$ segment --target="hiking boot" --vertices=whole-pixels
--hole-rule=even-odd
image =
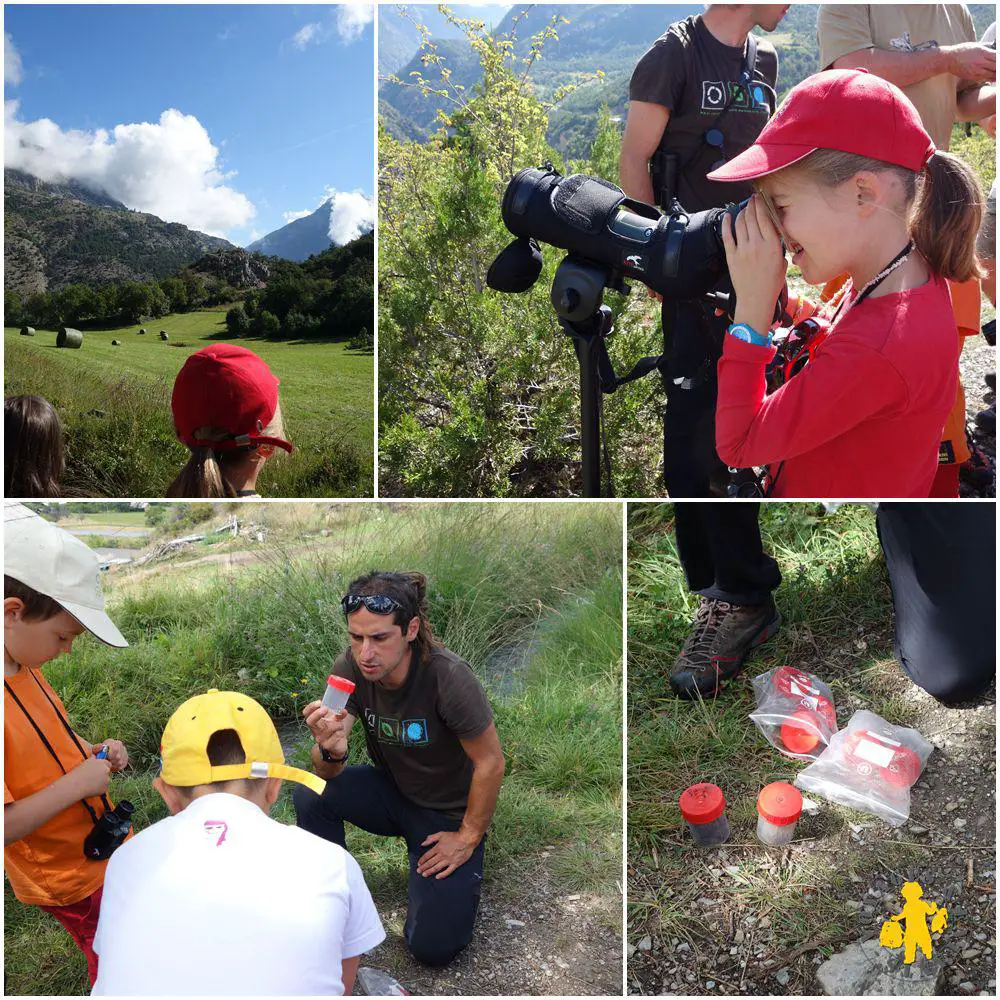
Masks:
[[[702,598],[690,632],[670,674],[670,686],[680,698],[713,697],[718,694],[722,683],[737,677],[749,652],[775,635],[782,620],[771,596],[764,605],[741,606],[714,599]]]

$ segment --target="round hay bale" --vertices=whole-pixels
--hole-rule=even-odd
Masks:
[[[121,346],[121,341],[119,340],[116,339],[112,340],[112,346]]]
[[[56,346],[59,348],[78,348],[82,347],[83,339],[83,333],[76,329],[65,327],[61,327],[57,334]]]
[[[147,332],[145,328],[141,328],[137,331],[139,335],[145,335]]]
[[[20,329],[20,335],[32,337],[36,335],[36,332],[35,328],[24,326]]]
[[[163,341],[168,341],[169,339],[168,332],[161,330],[159,334],[159,338]]]

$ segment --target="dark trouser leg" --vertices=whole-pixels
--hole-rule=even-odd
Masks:
[[[678,550],[689,588],[702,596],[740,605],[765,604],[782,579],[776,561],[764,552],[758,522],[760,504],[740,501],[721,503],[676,503],[674,507]]]
[[[430,965],[446,965],[470,942],[479,903],[483,870],[485,840],[480,843],[467,862],[445,879],[425,878],[416,872],[417,861],[429,849],[422,844],[430,834],[457,830],[461,823],[461,817],[417,806],[403,795],[384,771],[370,766],[350,766],[328,783],[322,797],[301,786],[296,787],[293,798],[299,826],[344,846],[344,821],[378,835],[402,837],[406,840],[410,866],[408,911],[403,938],[414,957]]]
[[[662,313],[665,336],[665,359],[663,375],[667,401],[664,417],[664,482],[670,498],[708,497],[713,495],[712,484],[724,482],[726,469],[715,451],[716,364],[711,347],[712,338],[717,333],[710,327],[701,303],[683,302],[664,302]]]
[[[444,829],[455,830],[461,824],[459,819],[447,826],[424,823],[422,829],[426,831],[415,846],[410,843],[409,907],[404,932],[407,947],[417,959],[430,965],[439,966],[447,964],[471,941],[475,919],[480,899],[485,849],[485,837],[476,848],[469,860],[445,879],[421,876],[417,871],[417,861],[428,848],[420,846],[427,835]]]
[[[965,501],[952,503],[880,503],[877,517],[878,533],[887,562],[896,620],[896,653],[906,673],[923,689],[943,702],[960,702],[984,693],[996,677],[995,637],[996,607],[995,574],[995,505]]]

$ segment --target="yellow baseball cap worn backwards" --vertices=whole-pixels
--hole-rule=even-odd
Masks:
[[[316,775],[286,764],[277,732],[271,719],[261,705],[242,693],[210,689],[207,693],[191,697],[175,711],[166,725],[161,741],[162,779],[170,785],[186,787],[245,778],[280,778],[298,782],[322,796],[326,782]],[[224,730],[236,730],[247,758],[244,763],[212,766],[206,748],[212,734]]]

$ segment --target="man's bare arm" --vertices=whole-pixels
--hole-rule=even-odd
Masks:
[[[951,74],[963,80],[982,82],[995,80],[996,66],[995,50],[975,41],[914,52],[897,52],[868,47],[844,55],[835,60],[830,68],[845,69],[856,68],[865,69],[903,88],[942,74]]]
[[[994,85],[966,84],[965,88],[960,85],[959,89],[956,113],[956,120],[964,122],[979,122],[996,114],[996,89]]]
[[[621,147],[619,166],[619,182],[628,197],[650,204],[656,204],[648,164],[659,145],[670,116],[669,110],[661,105],[648,102],[631,101]]]

